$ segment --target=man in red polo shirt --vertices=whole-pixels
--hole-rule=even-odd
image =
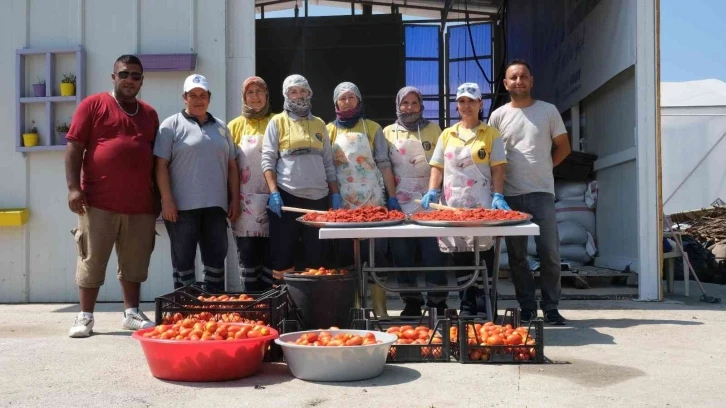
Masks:
[[[93,313],[100,286],[104,283],[107,264],[114,245],[118,256],[118,278],[121,284],[126,310],[121,324],[125,329],[134,330],[153,326],[152,322],[138,309],[141,283],[147,279],[149,263],[155,240],[155,203],[152,184],[153,164],[152,150],[159,121],[156,111],[149,105],[136,98],[143,83],[143,68],[140,60],[134,55],[123,55],[116,60],[112,76],[114,90],[91,95],[82,101],[75,112],[67,138],[68,142],[65,157],[66,176],[69,192],[68,199],[70,210],[79,216],[78,228],[73,230],[78,256],[75,281],[79,287],[80,312],[69,332],[69,337],[89,337],[94,324]]]

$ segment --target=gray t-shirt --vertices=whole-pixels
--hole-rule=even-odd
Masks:
[[[200,126],[196,119],[183,112],[168,117],[160,125],[154,147],[154,155],[169,160],[170,179],[172,192],[177,207],[179,211],[211,207],[221,207],[226,211],[228,207],[228,166],[230,160],[236,160],[237,148],[225,123],[215,118],[210,114],[207,122]]]
[[[270,170],[276,172],[276,180],[279,188],[297,197],[312,200],[320,200],[329,194],[329,183],[337,181],[335,168],[332,158],[332,150],[325,124],[320,118],[315,117],[311,114],[305,119],[291,113],[284,112],[273,117],[270,121],[266,129],[263,141],[261,163],[263,172]]]
[[[513,196],[539,192],[546,192],[554,195],[554,183],[552,158],[551,154],[553,145],[552,141],[555,137],[566,133],[566,128],[556,106],[542,101],[536,101],[533,105],[526,108],[514,108],[509,104],[504,105],[493,112],[489,120],[489,125],[498,129],[504,141],[507,162],[504,189],[505,196]]]

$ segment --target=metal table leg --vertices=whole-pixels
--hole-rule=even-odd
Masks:
[[[488,274],[483,274],[484,282],[484,287],[485,303],[487,319],[491,321],[493,320],[492,305],[488,284]],[[474,257],[474,262],[476,267],[479,268],[481,267],[481,261],[479,243],[479,237],[473,237]],[[473,284],[476,285],[476,283]]]
[[[501,243],[502,237],[495,237],[494,256],[492,276],[491,293],[491,298],[492,306],[495,316],[497,313],[497,295],[498,297],[497,287],[499,272]],[[488,275],[487,280],[488,282]]]
[[[356,238],[353,241],[354,263],[355,270],[360,280],[359,290],[358,295],[358,299],[357,303],[359,308],[366,308],[366,300],[365,296],[366,292],[366,286],[367,278],[366,273],[363,269],[360,250],[360,240]]]

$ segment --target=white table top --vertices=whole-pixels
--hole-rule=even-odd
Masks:
[[[319,239],[382,238],[432,237],[457,236],[480,236],[484,237],[491,236],[535,236],[539,235],[539,226],[530,222],[522,224],[509,226],[475,227],[439,227],[423,226],[416,224],[402,224],[394,226],[382,227],[354,228],[320,228],[319,233]]]

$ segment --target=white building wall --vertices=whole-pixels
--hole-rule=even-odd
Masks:
[[[630,264],[631,270],[637,270],[638,247],[637,230],[637,209],[634,204],[637,198],[637,190],[635,158],[635,82],[634,69],[631,67],[614,78],[581,102],[582,136],[585,140],[585,151],[599,155],[595,165],[599,191],[596,215],[598,255],[595,261],[596,265],[621,270]]]
[[[0,121],[5,124],[4,138],[0,138],[0,208],[29,207],[31,212],[30,220],[24,227],[0,228],[0,302],[48,302],[77,300],[77,289],[74,283],[76,256],[69,230],[76,225],[76,217],[68,209],[62,152],[33,152],[24,156],[15,152],[15,50],[19,48],[70,48],[82,44],[86,54],[86,95],[112,89],[110,76],[115,59],[123,53],[165,53],[194,52],[198,54],[196,71],[209,79],[213,94],[210,112],[228,122],[240,111],[239,88],[244,78],[254,74],[254,3],[246,0],[139,0],[122,4],[109,0],[12,0],[0,19],[3,40],[0,45],[0,72],[6,72],[10,80],[0,82]],[[146,73],[140,98],[154,106],[162,119],[182,109],[182,82],[189,72]],[[156,226],[159,234],[151,263],[148,282],[142,286],[142,299],[146,301],[172,289],[169,242],[162,224]],[[113,254],[107,269],[107,280],[99,295],[99,301],[121,301],[120,285],[115,278],[116,258]],[[72,60],[65,57],[58,59],[56,72],[73,72]],[[42,73],[42,60],[29,63],[29,80]],[[72,107],[60,108],[57,117],[71,116]],[[30,109],[29,117],[40,114]],[[41,132],[53,131],[38,126]]]

